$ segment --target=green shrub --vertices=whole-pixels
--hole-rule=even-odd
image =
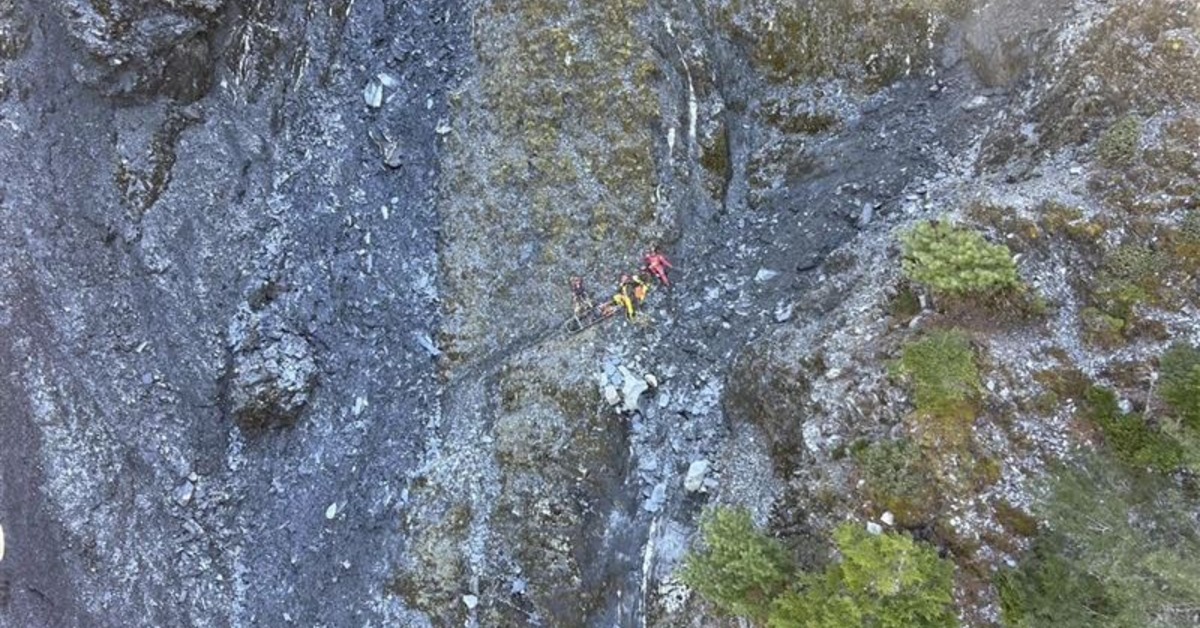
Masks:
[[[1060,628],[1088,628],[1109,625],[1119,611],[1100,580],[1089,573],[1075,561],[1068,558],[1064,540],[1060,536],[1048,535],[1036,540],[1031,549],[1016,568],[1002,571],[997,574],[996,583],[1000,599],[1003,625],[1012,628],[1039,628],[1049,626]]]
[[[1191,209],[1186,211],[1185,215],[1180,225],[1180,237],[1189,244],[1200,244],[1200,210]]]
[[[889,511],[894,514],[899,525],[909,527],[925,524],[936,511],[939,501],[939,495],[934,478],[919,448],[908,441],[888,441],[876,443],[854,452],[854,458],[865,484],[867,497],[882,511]]]
[[[772,606],[768,624],[772,628],[838,628],[856,626],[895,628],[953,626],[957,624],[952,603],[952,565],[939,557],[932,547],[914,542],[911,537],[901,534],[870,535],[857,525],[845,524],[836,529],[834,536],[841,558],[822,573],[801,576],[797,589],[781,595]]]
[[[1101,346],[1110,347],[1120,344],[1124,337],[1124,331],[1129,325],[1127,320],[1121,317],[1113,316],[1098,308],[1092,307],[1085,307],[1079,312],[1085,338],[1091,343]]]
[[[1200,430],[1200,351],[1193,347],[1181,344],[1171,347],[1160,360],[1160,367],[1162,376],[1161,395],[1184,426],[1192,430]]]
[[[688,554],[680,575],[681,581],[698,592],[703,597],[725,613],[761,620],[766,618],[771,600],[778,596],[793,579],[794,565],[780,544],[756,529],[748,512],[740,509],[719,508],[705,516],[700,526],[704,549]]]
[[[1097,154],[1104,165],[1111,167],[1125,165],[1131,162],[1136,154],[1141,135],[1141,123],[1136,117],[1127,116],[1114,124],[1100,139],[1097,145]]]
[[[1107,255],[1105,261],[1106,268],[1114,275],[1119,278],[1131,281],[1145,288],[1157,285],[1160,275],[1170,265],[1166,255],[1141,244],[1123,244]]]
[[[988,243],[979,232],[942,221],[928,221],[920,224],[901,236],[903,247],[902,269],[909,279],[927,286],[936,292],[954,295],[985,293],[1017,288],[1020,284],[1012,254],[1007,246]]]
[[[1085,396],[1084,414],[1099,426],[1104,435],[1105,443],[1117,459],[1136,468],[1149,468],[1163,472],[1171,472],[1180,467],[1184,460],[1184,452],[1176,440],[1149,425],[1141,416],[1124,414],[1120,411],[1116,395],[1110,390],[1094,386]]]
[[[977,399],[981,388],[980,378],[974,352],[967,336],[961,332],[937,330],[917,341],[911,342],[904,347],[894,372],[911,382],[918,418],[923,427],[933,430],[933,436],[964,443],[975,416]]]
[[[1005,501],[1001,501],[995,505],[994,511],[996,520],[1005,530],[1023,537],[1033,537],[1037,534],[1038,528],[1037,520],[1022,510]]]
[[[1035,505],[1035,511],[1064,542],[1062,550],[1049,550],[1070,564],[1059,569],[1076,573],[1070,576],[1048,574],[1042,580],[1071,578],[1075,581],[1042,587],[1041,602],[1028,601],[1024,587],[1009,587],[1008,604],[1019,609],[1040,608],[1055,604],[1062,607],[1061,617],[1075,607],[1077,615],[1085,618],[1089,611],[1112,619],[1091,624],[1099,627],[1194,626],[1195,614],[1200,607],[1200,535],[1193,518],[1200,504],[1170,477],[1133,471],[1102,456],[1088,456],[1082,467],[1056,469],[1045,500]],[[1032,622],[1023,625],[1056,626],[1052,623]],[[1087,581],[1093,578],[1103,586],[1102,591]],[[1049,598],[1062,593],[1057,602]]]

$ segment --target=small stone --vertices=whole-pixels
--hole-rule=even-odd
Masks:
[[[883,530],[882,526],[877,523],[873,522],[868,522],[866,525],[866,529],[869,534],[874,535],[878,535],[882,534]]]
[[[988,97],[980,95],[964,103],[961,106],[963,110],[968,112],[976,110],[984,106],[988,103]]]
[[[649,388],[649,386],[644,378],[635,377],[628,369],[623,366],[619,369],[623,376],[624,382],[621,393],[623,399],[622,412],[632,412],[638,410],[638,401],[642,393],[646,392]]]
[[[611,406],[617,406],[621,400],[620,395],[615,386],[610,384],[605,386],[603,391],[605,402]]]
[[[189,481],[186,481],[174,491],[174,500],[181,506],[187,506],[193,498],[195,488],[193,483]]]
[[[1082,168],[1078,166],[1074,166],[1069,169],[1069,173],[1072,175],[1078,175],[1082,174],[1083,170]]]
[[[333,520],[337,516],[338,512],[338,506],[336,502],[329,505],[325,511],[325,518],[328,520]]]
[[[413,332],[416,339],[422,348],[432,357],[439,357],[442,353],[441,351],[436,345],[428,333],[422,332]]]
[[[464,604],[469,610],[474,610],[477,606],[479,601],[478,597],[474,595],[469,594],[463,596],[462,600]]]
[[[894,526],[894,515],[890,511],[886,511],[881,515],[880,520],[883,523],[888,526]]]
[[[650,497],[643,506],[644,510],[651,513],[656,513],[661,509],[665,501],[666,484],[658,483],[653,489]]]
[[[526,581],[522,578],[515,578],[510,585],[510,594],[518,596],[520,595],[524,595],[528,586]]]
[[[382,83],[376,78],[368,82],[364,89],[363,94],[364,100],[368,107],[375,108],[381,108],[384,88]]]
[[[369,404],[366,398],[362,396],[356,398],[354,405],[352,409],[352,413],[354,416],[358,416],[367,408]]]
[[[777,271],[765,268],[760,268],[757,272],[753,280],[758,283],[763,283],[771,280],[781,274]]]
[[[869,225],[873,218],[875,208],[873,203],[864,203],[860,209],[860,213],[856,223],[857,228],[862,229]]]
[[[784,302],[786,303],[781,303],[775,308],[774,317],[775,322],[780,323],[786,322],[792,318],[794,311],[795,304],[790,302]]]
[[[205,530],[197,522],[192,519],[189,519],[184,522],[183,527],[187,532],[195,537],[199,537],[204,536]]]
[[[684,482],[684,487],[687,492],[697,492],[702,490],[705,485],[705,480],[710,467],[709,461],[702,459],[691,462],[689,466]]]
[[[651,388],[658,388],[658,382],[657,378],[652,374],[648,373],[643,376],[645,381],[649,386]]]
[[[276,317],[253,312],[248,309],[236,315],[229,328],[233,355],[233,370],[229,393],[233,415],[244,430],[255,431],[266,428],[293,425],[306,406],[316,383],[317,368],[312,349],[307,339],[286,329]]]

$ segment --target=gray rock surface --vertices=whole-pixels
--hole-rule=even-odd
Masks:
[[[896,232],[917,219],[963,210],[994,196],[1025,213],[1051,189],[1082,198],[1084,174],[1073,146],[1098,136],[1098,123],[1067,105],[1080,92],[1110,118],[1122,101],[1086,79],[1103,63],[1061,64],[1111,9],[1106,3],[1016,0],[910,3],[865,3],[473,2],[366,0],[0,0],[0,522],[8,539],[0,577],[0,626],[697,626],[705,610],[674,575],[706,506],[735,503],[793,539],[863,512],[845,452],[856,440],[900,433],[911,403],[885,370],[903,333],[939,315],[921,294],[914,316],[896,325]],[[620,316],[571,334],[569,276],[581,276],[601,303],[655,246],[674,261],[671,288],[657,284],[633,321]],[[1020,259],[1063,308],[1042,330],[1081,363],[1099,363],[1078,344],[1072,289],[1043,256]],[[996,497],[1020,503],[1019,476],[1041,468],[1008,455],[1000,489],[954,505],[953,525],[977,539],[990,521],[971,508]],[[996,364],[1034,364],[1049,347],[1012,334],[991,347]],[[1061,423],[1020,425],[1062,452]],[[986,425],[978,438],[1003,458],[1006,434]],[[995,398],[1032,377],[1028,367],[988,390]],[[1175,33],[1187,29],[1180,4],[1160,1]],[[1193,53],[1195,38],[1170,35],[1184,53]]]
[[[425,418],[438,410],[435,366],[411,333],[436,327],[436,217],[431,179],[438,167],[437,127],[465,63],[467,21],[461,7],[439,3],[220,1],[57,0],[0,2],[0,120],[0,353],[4,452],[0,459],[0,519],[10,539],[0,575],[8,593],[0,610],[0,626],[190,625],[195,626],[410,624],[407,613],[388,592],[406,536],[399,534],[405,477],[421,452]],[[381,109],[367,112],[359,95],[366,79],[386,70],[401,83]],[[391,171],[380,162],[371,134],[379,131],[407,145],[405,168]],[[341,504],[335,521],[322,516],[330,502]],[[245,430],[239,419],[270,429]]]

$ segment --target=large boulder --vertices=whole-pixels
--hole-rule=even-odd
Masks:
[[[288,426],[296,421],[307,404],[316,386],[317,369],[310,343],[302,336],[289,329],[278,317],[245,311],[236,317],[229,330],[232,360],[228,386],[228,398],[230,413],[245,430],[253,430]]]

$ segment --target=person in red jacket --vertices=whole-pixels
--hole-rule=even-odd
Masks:
[[[654,277],[663,285],[669,287],[670,283],[668,276],[668,270],[672,268],[672,265],[667,258],[656,250],[653,250],[644,256],[644,270]]]

